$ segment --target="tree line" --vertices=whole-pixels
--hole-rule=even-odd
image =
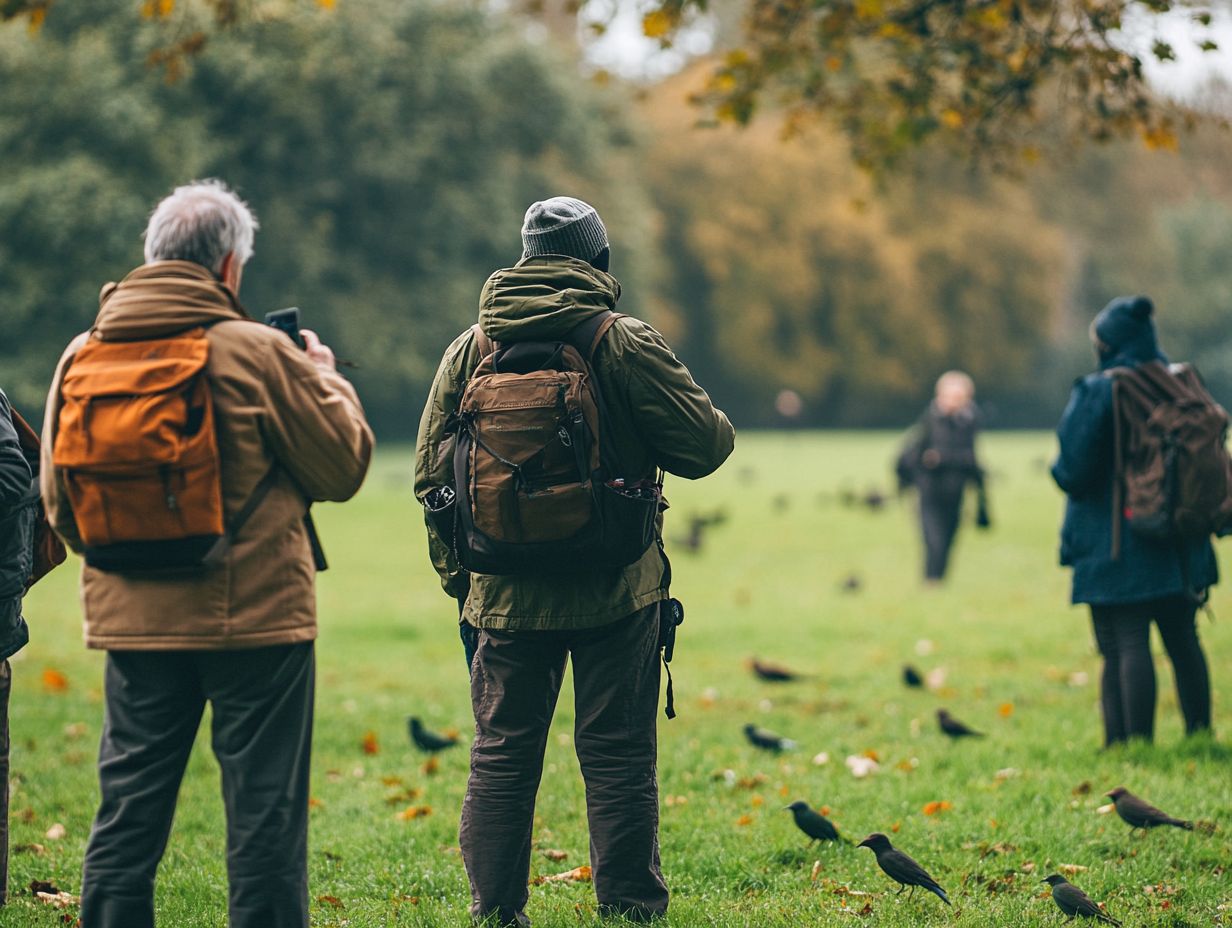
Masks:
[[[659,325],[739,425],[900,425],[912,418],[938,372],[957,365],[972,371],[1003,425],[1044,425],[1054,420],[1071,378],[1089,364],[1084,325],[1103,300],[1119,292],[1148,291],[1159,304],[1166,349],[1197,360],[1218,394],[1232,400],[1232,342],[1220,322],[1232,295],[1232,182],[1221,169],[1224,137],[1213,128],[1186,138],[1179,152],[1118,143],[1027,166],[1018,178],[977,173],[943,146],[924,143],[890,176],[862,172],[848,135],[824,124],[798,128],[785,140],[782,113],[771,111],[742,127],[702,127],[689,97],[713,77],[709,61],[660,85],[636,88],[583,78],[575,49],[524,26],[526,21],[466,4],[373,0],[247,24],[219,35],[171,81],[150,60],[167,42],[159,24],[108,0],[53,4],[35,35],[20,20],[0,26],[0,365],[3,386],[27,412],[40,403],[59,349],[95,315],[98,287],[139,263],[146,211],[174,184],[196,176],[223,176],[254,205],[262,226],[241,296],[254,313],[292,304],[357,367],[353,375],[382,437],[410,437],[441,348],[476,317],[479,288],[489,272],[518,259],[520,214],[532,200],[567,191],[597,204],[613,237],[613,269],[626,289],[621,308]],[[801,397],[800,415],[786,420],[774,406],[783,389]]]

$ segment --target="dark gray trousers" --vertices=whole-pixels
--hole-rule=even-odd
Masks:
[[[1101,705],[1105,731],[1105,745],[1111,745],[1135,736],[1152,740],[1157,694],[1156,674],[1150,647],[1150,629],[1153,620],[1173,666],[1175,683],[1187,734],[1209,729],[1211,725],[1211,699],[1208,667],[1196,628],[1196,604],[1181,595],[1141,603],[1117,605],[1092,605],[1091,610],[1096,641],[1104,662],[1101,678]]]
[[[221,769],[223,800],[226,814],[230,928],[304,928],[308,927],[307,836],[310,758],[315,671],[313,643],[216,652],[111,651],[107,656],[105,676],[105,718],[99,757],[100,804],[86,850],[82,884],[81,923],[84,928],[153,928],[155,872],[166,846],[182,778],[207,700],[212,708],[211,744]]]
[[[922,533],[925,546],[925,577],[930,580],[940,580],[944,578],[948,570],[951,549],[960,523],[965,485],[968,479],[966,473],[955,471],[939,471],[922,478],[919,482],[919,502]]]
[[[472,670],[471,689],[476,728],[471,754],[471,772],[461,816],[460,844],[471,887],[473,917],[495,916],[502,925],[520,921],[527,898],[535,799],[541,777],[546,741],[568,658],[573,662],[576,713],[575,747],[585,783],[592,873],[600,909],[640,920],[666,912],[669,898],[659,862],[656,715],[660,681],[659,648],[659,608],[657,604],[601,628],[568,632],[481,632]]]

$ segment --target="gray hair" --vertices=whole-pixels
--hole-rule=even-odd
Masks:
[[[147,263],[162,260],[183,260],[197,263],[216,273],[220,273],[223,260],[229,253],[234,253],[242,266],[250,259],[253,252],[254,233],[259,227],[255,216],[247,204],[218,179],[208,179],[177,187],[155,207],[145,232],[145,259]]]

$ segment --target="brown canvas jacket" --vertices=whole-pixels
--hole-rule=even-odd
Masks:
[[[88,339],[129,340],[169,336],[199,325],[208,325],[210,353],[207,374],[214,397],[225,514],[230,520],[273,466],[280,470],[272,489],[240,531],[223,567],[147,577],[105,573],[83,565],[81,584],[87,646],[94,648],[147,650],[244,648],[301,642],[316,639],[315,572],[303,519],[308,497],[315,501],[343,501],[357,493],[366,473],[375,441],[354,388],[337,373],[320,369],[284,333],[252,321],[227,288],[199,264],[167,260],[138,267],[122,283],[105,286],[95,327],[70,343],[58,365],[49,394],[43,436],[41,488],[50,522],[69,547],[80,552],[81,544],[60,475],[52,462],[62,380],[76,353]]]
[[[630,474],[652,476],[656,467],[692,480],[716,471],[734,449],[734,432],[730,423],[650,324],[625,316],[612,325],[594,353],[593,367],[611,414],[609,436]],[[583,574],[528,577],[473,575],[463,610],[465,620],[476,627],[513,630],[578,629],[598,626],[624,617],[664,598],[664,561],[654,545],[636,563],[624,568]],[[580,261],[558,256],[529,258],[513,268],[498,271],[485,283],[478,322],[487,336],[501,342],[562,338],[577,325],[601,312],[615,309],[620,287],[615,278]],[[468,329],[445,352],[421,419],[417,449],[415,491],[420,501],[436,486],[452,482],[452,440],[447,438],[445,424],[459,404],[467,382],[480,360],[474,333]],[[459,595],[459,569],[454,557],[429,524],[429,552],[447,593]]]

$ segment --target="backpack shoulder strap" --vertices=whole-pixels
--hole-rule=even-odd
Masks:
[[[594,353],[603,338],[614,323],[626,314],[605,310],[586,320],[570,331],[565,340],[579,351],[588,364],[592,361]]]
[[[497,344],[485,334],[478,322],[472,326],[477,348],[478,348],[481,360],[492,354],[497,348]]]

